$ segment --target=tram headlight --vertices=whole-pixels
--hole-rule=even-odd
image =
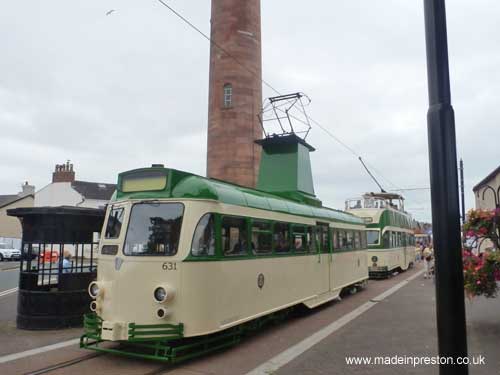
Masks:
[[[376,256],[372,256],[371,260],[373,261],[371,262],[375,262],[374,263],[378,261],[378,257]]]
[[[154,289],[153,296],[156,302],[158,303],[162,303],[171,300],[174,296],[174,290],[171,288],[167,286],[159,286]]]
[[[93,282],[89,285],[88,289],[89,295],[94,299],[98,297],[101,291],[99,286],[97,282]]]
[[[165,301],[167,297],[167,291],[162,287],[157,287],[154,291],[154,297],[156,301],[160,303]]]

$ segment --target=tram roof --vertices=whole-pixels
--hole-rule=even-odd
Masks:
[[[363,224],[363,220],[349,213],[325,207],[316,207],[300,203],[266,192],[241,186],[218,180],[207,178],[183,171],[160,167],[134,169],[118,175],[118,183],[116,195],[112,199],[116,200],[127,199],[175,198],[180,199],[208,199],[234,205],[315,218],[357,224]],[[123,185],[127,178],[136,180],[149,172],[164,174],[166,180],[162,188],[123,192]]]

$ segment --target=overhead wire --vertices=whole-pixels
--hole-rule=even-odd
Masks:
[[[172,12],[176,16],[204,38],[212,45],[214,46],[251,74],[255,76],[267,87],[277,94],[281,95],[283,94],[272,85],[261,77],[258,73],[249,68],[237,58],[217,43],[208,35],[196,26],[184,16],[163,0],[156,0],[162,5]],[[358,159],[362,156],[353,148],[339,138],[317,121],[300,110],[298,109],[300,111],[313,123],[326,133],[329,136]],[[401,190],[401,188],[386,177],[376,168],[364,158],[365,163],[378,175],[395,188]],[[300,121],[297,117],[290,115],[293,119]]]

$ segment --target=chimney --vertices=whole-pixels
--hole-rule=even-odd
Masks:
[[[212,0],[211,13],[211,35],[209,85],[209,104],[207,150],[207,176],[249,187],[255,187],[261,152],[260,146],[253,141],[262,138],[262,129],[258,118],[262,105],[262,84],[260,0]]]
[[[31,195],[35,193],[35,186],[31,185],[30,186],[27,180],[22,186],[22,190],[19,194],[18,192],[18,196],[23,197],[29,195]]]
[[[64,164],[56,164],[55,169],[52,176],[52,181],[53,183],[62,182],[71,182],[75,181],[75,173],[73,169],[73,165],[72,163],[71,165],[69,160]]]

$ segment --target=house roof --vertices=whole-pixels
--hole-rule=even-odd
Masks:
[[[11,202],[12,201],[13,201],[20,197],[17,195],[0,195],[0,207],[1,207]]]
[[[33,199],[34,195],[33,194],[30,194],[26,195],[0,195],[0,208],[7,206],[13,203],[28,197],[32,197]]]
[[[500,166],[499,166],[489,174],[486,177],[473,187],[473,191],[475,192],[481,188],[485,185],[487,185],[487,183],[499,174],[500,174]]]
[[[116,185],[114,184],[97,183],[93,182],[79,181],[72,181],[71,184],[72,188],[82,195],[85,199],[106,200],[110,200],[111,197],[116,189]]]

